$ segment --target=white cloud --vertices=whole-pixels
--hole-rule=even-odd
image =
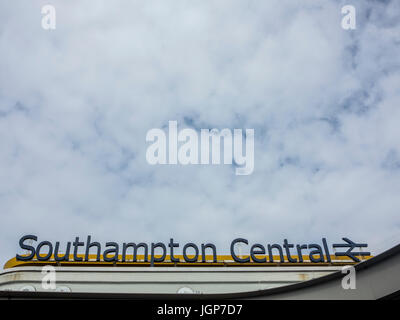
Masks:
[[[357,30],[346,31],[341,28],[341,3],[334,1],[270,1],[221,1],[211,4],[200,1],[92,2],[53,1],[57,11],[57,30],[41,30],[40,2],[14,1],[0,4],[0,203],[2,215],[0,260],[4,261],[16,253],[20,235],[35,232],[41,239],[66,240],[91,234],[101,241],[167,241],[171,236],[180,241],[213,241],[226,250],[232,238],[239,235],[264,243],[281,240],[286,236],[296,242],[317,240],[324,236],[336,241],[345,236],[370,243],[371,250],[379,251],[399,240],[398,193],[400,183],[399,106],[400,55],[398,1],[357,3]],[[250,176],[238,177],[231,166],[149,166],[145,159],[147,129],[168,125],[168,120],[178,120],[178,126],[190,125],[199,128],[255,128],[255,172]]]

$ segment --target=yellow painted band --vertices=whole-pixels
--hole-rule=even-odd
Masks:
[[[170,255],[166,255],[165,262],[154,262],[154,266],[183,266],[187,267],[204,266],[275,266],[305,266],[328,265],[344,265],[355,264],[354,261],[346,257],[339,257],[331,255],[331,263],[325,262],[317,263],[311,262],[308,255],[303,255],[303,262],[293,263],[287,262],[286,256],[284,256],[286,262],[280,262],[280,255],[274,255],[273,258],[274,262],[257,263],[252,261],[247,263],[236,263],[230,255],[217,255],[217,262],[213,262],[213,255],[206,255],[206,262],[202,262],[202,257],[200,254],[197,262],[185,262],[183,256],[184,255],[175,255],[175,258],[179,258],[180,262],[170,262]],[[126,255],[126,262],[122,262],[122,255],[118,255],[118,261],[114,262],[107,262],[103,261],[103,255],[100,256],[100,261],[96,261],[97,255],[89,254],[89,261],[74,261],[72,253],[69,257],[69,261],[55,261],[53,255],[46,261],[33,260],[25,261],[20,261],[15,258],[17,257],[12,258],[5,263],[4,268],[5,269],[16,267],[31,266],[56,265],[59,266],[132,266],[150,266],[150,254],[148,258],[149,263],[144,261],[144,255],[137,255],[137,262],[132,262],[133,255]],[[359,260],[366,260],[373,257],[371,256],[361,256]],[[77,256],[83,259],[86,257],[82,254],[78,254]],[[267,256],[256,255],[256,257],[262,258]],[[298,256],[293,255],[292,257],[298,260]],[[193,256],[187,255],[190,259]],[[326,261],[326,256],[324,256],[324,260]]]

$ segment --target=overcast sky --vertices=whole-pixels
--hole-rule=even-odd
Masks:
[[[311,243],[327,237],[330,244],[344,237],[368,243],[372,252],[377,253],[400,241],[400,1],[270,1],[88,1],[12,1],[0,0],[0,264],[19,253],[18,241],[23,234],[36,234],[40,240],[68,241],[91,234],[96,241],[168,242],[170,236],[179,242],[215,242],[220,253],[226,253],[232,239],[239,236],[264,244],[283,241]],[[252,175],[236,176],[232,165],[151,165],[146,162],[147,130],[166,127],[169,120],[177,120],[179,128],[255,129],[255,163]],[[41,6],[52,3],[56,9],[56,30],[44,30],[41,25]],[[343,30],[341,7],[352,3],[356,8],[356,30]]]

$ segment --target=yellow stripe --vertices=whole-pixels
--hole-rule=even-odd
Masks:
[[[284,256],[286,262],[280,262],[280,255],[274,255],[273,258],[274,262],[259,263],[255,262],[241,263],[235,262],[230,255],[217,255],[217,262],[213,262],[213,255],[206,255],[206,262],[201,262],[203,257],[199,254],[198,262],[185,262],[182,254],[174,256],[180,260],[180,262],[170,262],[170,255],[166,255],[165,262],[154,262],[154,266],[163,266],[167,267],[174,266],[183,266],[187,267],[204,266],[285,266],[304,266],[327,265],[344,265],[355,264],[354,261],[346,257],[338,257],[331,255],[331,263],[326,262],[320,263],[311,262],[308,255],[303,255],[303,263],[293,263],[287,262],[287,257]],[[46,261],[31,260],[27,261],[18,261],[15,257],[7,261],[4,266],[4,269],[16,267],[29,266],[58,265],[56,266],[131,266],[150,266],[150,262],[144,262],[144,255],[137,255],[137,262],[132,262],[133,255],[126,255],[126,262],[121,262],[122,258],[122,255],[117,256],[119,261],[113,262],[107,262],[103,261],[103,255],[99,256],[101,261],[95,261],[97,256],[98,255],[89,254],[89,261],[73,261],[73,256],[72,254],[68,256],[70,261],[55,261],[53,255]],[[371,256],[357,257],[361,260],[366,260],[373,257]],[[83,259],[86,257],[82,254],[78,254],[77,256]],[[256,257],[261,258],[266,257],[266,256],[257,255]],[[298,260],[298,256],[291,256],[294,258]],[[148,261],[150,261],[150,256],[148,256]],[[326,261],[326,256],[324,256],[324,260]],[[189,255],[189,258],[194,257]]]

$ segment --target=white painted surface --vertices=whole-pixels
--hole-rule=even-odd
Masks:
[[[56,267],[56,290],[43,290],[41,267],[19,267],[7,269],[0,275],[0,290],[7,290],[20,291],[23,287],[30,286],[34,287],[36,291],[54,291],[59,290],[75,292],[138,293],[176,293],[180,291],[198,293],[222,293],[251,291],[276,287],[295,283],[320,277],[342,269],[340,266],[294,267],[285,267],[152,267]]]

